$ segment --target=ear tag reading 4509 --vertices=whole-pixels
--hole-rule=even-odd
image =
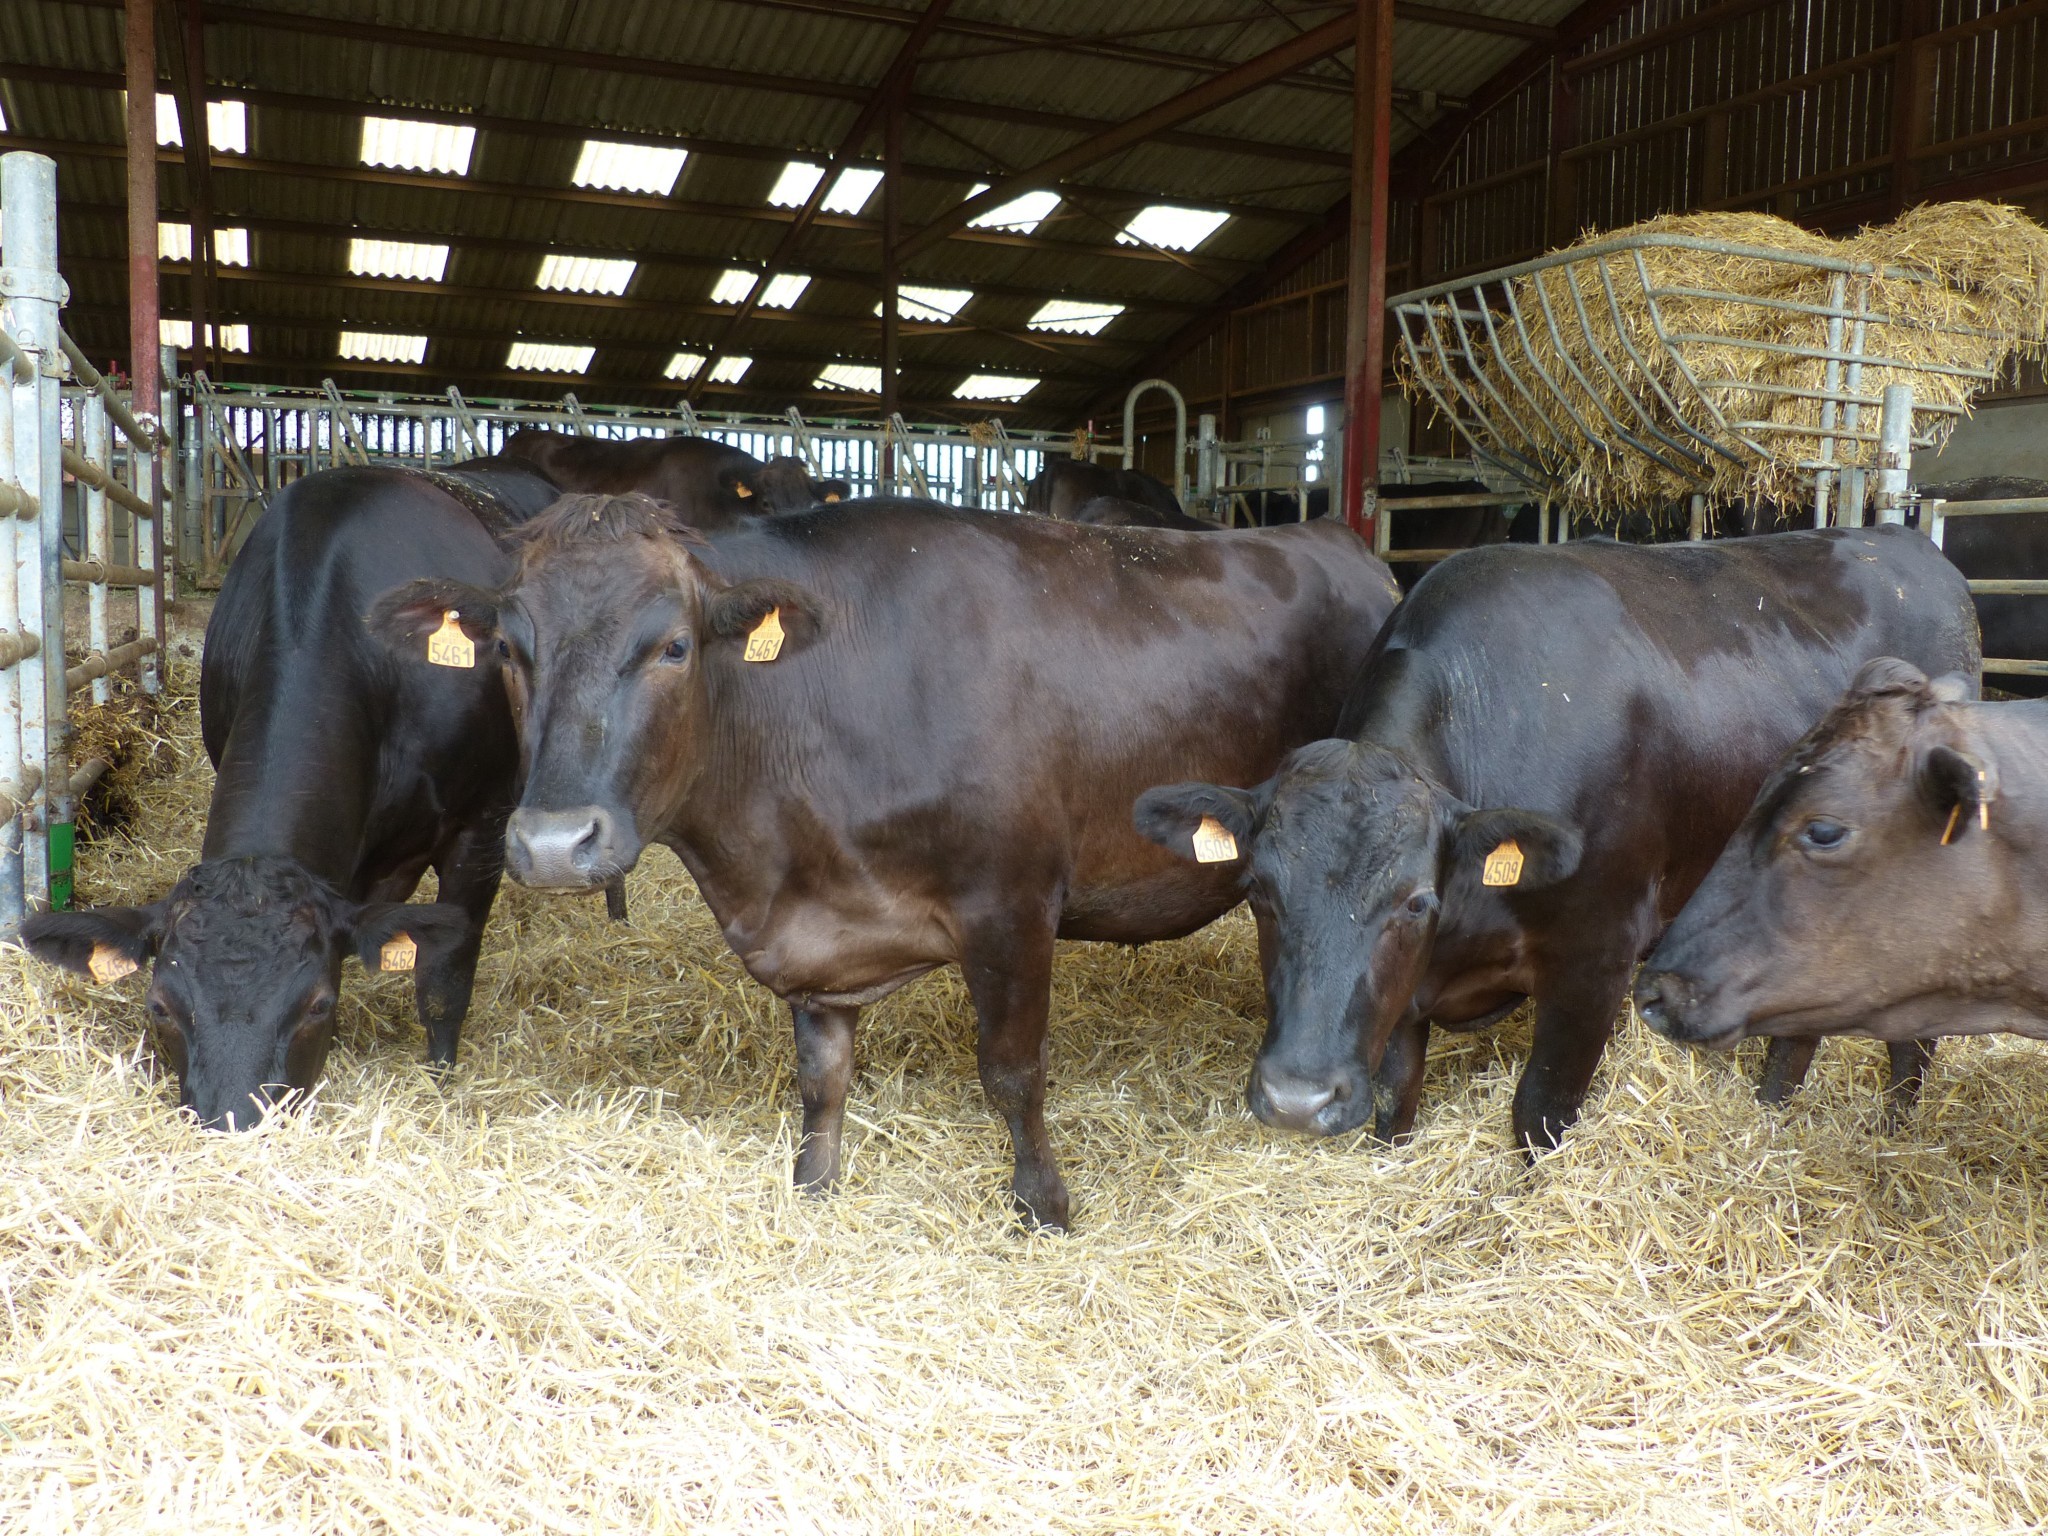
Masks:
[[[1482,884],[1489,887],[1511,887],[1519,884],[1526,858],[1516,842],[1509,839],[1497,846],[1487,857],[1483,865]]]
[[[743,655],[744,660],[750,662],[772,662],[777,658],[785,637],[779,616],[779,606],[769,610],[749,635]]]
[[[440,627],[428,637],[427,658],[432,665],[456,668],[471,668],[475,660],[475,646],[459,626],[459,610],[446,610]]]
[[[139,964],[120,950],[108,944],[96,944],[91,953],[88,964],[91,975],[95,981],[106,984],[124,977],[139,969]]]
[[[1238,850],[1234,835],[1214,817],[1204,815],[1193,836],[1193,845],[1197,862],[1206,864],[1231,861],[1238,857]]]
[[[382,946],[380,953],[380,970],[384,972],[409,972],[414,970],[417,957],[417,944],[406,934],[400,932]]]

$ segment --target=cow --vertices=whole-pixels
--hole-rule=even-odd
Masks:
[[[732,468],[721,472],[721,483],[741,499],[754,498],[753,511],[767,515],[807,510],[815,505],[850,499],[850,486],[844,480],[813,478],[803,460],[786,455],[768,460],[757,469]]]
[[[708,532],[730,527],[760,513],[738,489],[762,473],[763,463],[743,450],[707,438],[683,435],[626,439],[604,439],[530,428],[509,435],[501,454],[533,464],[562,492],[616,494],[635,490],[671,504],[691,526]]]
[[[1097,526],[1168,528],[1191,532],[1216,532],[1217,525],[1199,519],[1173,508],[1162,508],[1113,496],[1096,496],[1073,513],[1071,520],[1080,524]]]
[[[1969,578],[2048,579],[2048,512],[1984,516],[1963,516],[1943,521],[1943,549],[1951,561]],[[1980,594],[1975,597],[1986,656],[2048,662],[2048,602],[2035,595]],[[2048,497],[2048,482],[2014,477],[1987,477],[1921,487],[1922,496],[1956,502]],[[2009,694],[2036,698],[2048,693],[2048,678],[1993,673],[1993,686]]]
[[[1923,536],[1903,528],[1870,528],[1645,548],[1602,539],[1465,551],[1434,567],[1389,619],[1345,709],[1343,737],[1298,748],[1270,779],[1180,783],[1148,791],[1133,808],[1140,831],[1186,858],[1204,825],[1229,835],[1260,931],[1270,1021],[1247,1091],[1253,1113],[1272,1126],[1326,1136],[1367,1126],[1391,1140],[1413,1128],[1429,1028],[1481,1029],[1534,998],[1534,1041],[1514,1099],[1513,1134],[1530,1154],[1554,1145],[1576,1118],[1637,962],[1709,868],[1780,753],[1827,710],[1862,660],[1904,653],[1937,670],[1973,675],[1980,656],[1964,582]],[[1921,1052],[1894,1056],[1901,1097],[1915,1087]]]
[[[890,498],[821,507],[693,544],[657,505],[640,498],[572,498],[532,526],[509,584],[417,581],[377,601],[372,625],[405,652],[453,610],[474,642],[502,656],[530,774],[506,833],[509,872],[535,888],[586,889],[632,867],[649,843],[664,843],[682,858],[742,964],[792,1009],[804,1120],[794,1182],[817,1192],[836,1183],[858,1010],[948,962],[961,967],[978,1018],[980,1079],[1013,1138],[1013,1200],[1029,1223],[1063,1228],[1070,1203],[1044,1127],[1047,1011],[1056,938],[1135,943],[1186,935],[1239,902],[1235,875],[1165,856],[1130,830],[1129,804],[1148,782],[1192,769],[1246,782],[1268,774],[1288,749],[1332,730],[1345,689],[1396,597],[1387,569],[1341,526],[1204,534],[1089,527]]]
[[[1675,1042],[1725,1049],[1750,1036],[1861,1034],[1896,1044],[1995,1031],[2048,1038],[2048,893],[2042,855],[2048,836],[2048,701],[1974,702],[1973,679],[1957,674],[1933,680],[1911,663],[1885,657],[1865,664],[1839,704],[1796,745],[1765,783],[1741,826],[1653,951],[1635,985],[1637,1007],[1651,1028]]]
[[[1063,520],[1071,520],[1082,507],[1099,496],[1115,497],[1178,515],[1185,512],[1170,486],[1141,471],[1068,458],[1048,458],[1026,488],[1025,510]]]
[[[345,955],[355,954],[367,969],[411,970],[431,1066],[453,1066],[484,929],[501,878],[503,825],[514,799],[519,747],[496,666],[461,654],[466,643],[395,656],[365,633],[364,617],[377,593],[416,577],[493,584],[513,568],[500,541],[556,498],[555,487],[529,465],[499,460],[456,471],[341,467],[296,480],[274,498],[228,571],[206,630],[200,689],[202,742],[217,771],[199,860],[160,901],[36,915],[23,924],[22,940],[37,957],[104,980],[153,964],[145,999],[156,1037],[179,1082],[181,1104],[206,1128],[251,1127],[267,1109],[315,1086],[334,1037],[335,1004]],[[404,904],[429,866],[439,877],[436,903]]]

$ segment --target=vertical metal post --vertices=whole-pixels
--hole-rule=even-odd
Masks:
[[[1911,457],[1913,399],[1910,385],[1895,384],[1884,387],[1878,465],[1875,476],[1877,516],[1880,524],[1903,524],[1905,517]]]
[[[160,354],[160,303],[157,256],[158,189],[155,133],[156,59],[154,20],[155,0],[125,0],[126,146],[128,213],[129,363],[132,385],[131,408],[146,430],[155,418]]]
[[[103,567],[113,565],[112,502],[105,492],[81,480],[77,483],[81,494],[81,517],[87,561],[99,561]],[[86,461],[105,470],[111,463],[108,419],[105,406],[97,391],[89,391],[76,402],[79,452]],[[88,581],[88,653],[106,654],[111,648],[108,621],[109,588],[104,580]],[[95,705],[110,702],[111,679],[102,675],[90,684]]]
[[[900,239],[902,102],[901,90],[892,89],[892,98],[884,115],[883,226],[881,244],[881,353],[880,406],[884,422],[894,420],[899,413],[900,323],[900,271],[897,248]],[[880,475],[884,494],[897,494],[896,446],[886,433],[881,442]]]
[[[1218,419],[1215,414],[1203,413],[1198,416],[1195,499],[1206,509],[1213,505],[1217,484]]]
[[[0,796],[24,804],[29,800],[22,748],[22,676],[26,659],[20,652],[36,640],[39,626],[29,621],[19,601],[17,569],[17,529],[26,542],[26,525],[14,505],[0,505],[0,642],[8,651],[0,660]],[[10,804],[0,820],[0,938],[14,937],[25,915],[22,842],[26,812]],[[14,397],[16,386],[13,363],[0,361],[0,497],[24,494],[18,479],[14,445]]]
[[[1689,499],[1689,526],[1688,539],[1692,542],[1702,542],[1706,537],[1706,499],[1703,493],[1693,493]]]
[[[70,860],[66,746],[66,693],[61,594],[62,499],[59,313],[64,292],[57,266],[56,167],[50,158],[25,151],[0,155],[0,205],[8,214],[0,228],[0,266],[8,270],[9,334],[38,364],[38,378],[13,390],[15,455],[18,482],[39,501],[37,521],[16,529],[17,600],[26,619],[37,625],[39,652],[21,665],[22,742],[25,771],[41,771],[42,790],[25,814],[23,845],[24,893],[30,906],[39,908],[68,901]]]
[[[1357,36],[1354,65],[1354,107],[1347,326],[1344,457],[1342,485],[1343,515],[1353,529],[1370,539],[1377,506],[1379,429],[1384,351],[1385,269],[1389,213],[1389,146],[1391,135],[1393,0],[1357,0]]]

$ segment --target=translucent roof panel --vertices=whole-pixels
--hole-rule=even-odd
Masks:
[[[516,341],[510,345],[505,366],[516,370],[557,373],[581,374],[586,372],[594,356],[594,346]]]
[[[976,374],[968,377],[953,391],[954,398],[964,400],[1019,401],[1041,381],[1033,377]]]
[[[248,324],[225,325],[217,331],[210,323],[207,328],[209,339],[217,339],[218,350],[247,354],[250,350],[250,334]],[[189,350],[193,344],[193,327],[190,319],[176,319],[162,318],[160,322],[160,339],[162,343]]]
[[[156,98],[156,137],[159,146],[183,147],[183,140],[181,122],[175,97],[168,93],[158,92]]]
[[[208,132],[209,143],[214,150],[242,154],[247,154],[247,123],[246,104],[239,100],[208,101],[207,108]]]
[[[450,248],[444,244],[430,244],[356,237],[351,239],[348,260],[349,271],[353,274],[438,282],[443,278]]]
[[[627,259],[608,259],[550,253],[543,258],[535,285],[545,290],[623,295],[636,269],[637,263]]]
[[[1027,328],[1041,330],[1091,335],[1099,334],[1108,324],[1124,312],[1124,305],[1113,303],[1055,299],[1047,301],[1027,322]]]
[[[678,350],[670,359],[664,371],[664,378],[677,381],[689,381],[702,369],[705,359],[703,354]]]
[[[710,296],[711,302],[721,304],[738,304],[744,302],[753,289],[757,281],[756,275],[741,269],[726,269],[713,286]]]
[[[338,353],[341,358],[364,361],[422,364],[429,339],[426,335],[415,335],[349,331],[342,331],[339,338]]]
[[[364,118],[360,160],[367,165],[459,175],[467,174],[472,155],[476,131],[473,127],[370,116]]]
[[[970,227],[996,229],[1023,234],[1031,233],[1060,204],[1060,195],[1054,192],[1037,191],[1027,193],[969,220]],[[988,189],[986,184],[977,184],[970,193],[970,198]]]
[[[840,173],[829,192],[820,205],[822,211],[852,215],[860,214],[883,179],[883,170],[851,167]]]
[[[1146,245],[1164,249],[1191,251],[1204,242],[1227,222],[1231,215],[1220,211],[1191,209],[1165,205],[1153,205],[1143,209],[1128,222],[1116,237],[1119,244]]]
[[[722,357],[713,367],[709,375],[709,381],[715,383],[738,383],[743,379],[753,360],[750,356],[734,355]]]
[[[898,314],[906,320],[934,323],[949,323],[974,297],[972,290],[935,288],[913,285],[901,285],[898,290]],[[878,316],[882,313],[882,305],[878,300],[873,312]]]
[[[812,382],[812,388],[879,394],[881,387],[881,369],[876,366],[840,363],[826,365]]]
[[[214,252],[216,263],[222,266],[247,268],[250,264],[250,243],[248,229],[240,227],[216,228],[213,232]],[[187,242],[189,250],[190,239],[188,230]]]
[[[823,168],[806,162],[793,160],[787,163],[768,195],[768,202],[774,206],[800,208],[806,203],[824,173]]]
[[[812,280],[806,275],[783,273],[772,278],[762,293],[758,302],[761,307],[784,309],[791,308],[801,296]]]
[[[689,154],[683,149],[585,140],[572,178],[573,185],[666,196],[671,193]]]

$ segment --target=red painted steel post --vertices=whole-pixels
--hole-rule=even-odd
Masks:
[[[1389,144],[1391,133],[1393,0],[1358,0],[1354,84],[1354,116],[1343,470],[1343,510],[1348,525],[1370,540],[1376,515],[1382,378],[1385,354],[1386,254],[1389,218]]]
[[[157,417],[159,394],[159,302],[157,247],[158,198],[155,111],[157,84],[153,0],[126,0],[127,147],[129,362],[132,410],[147,423]]]

